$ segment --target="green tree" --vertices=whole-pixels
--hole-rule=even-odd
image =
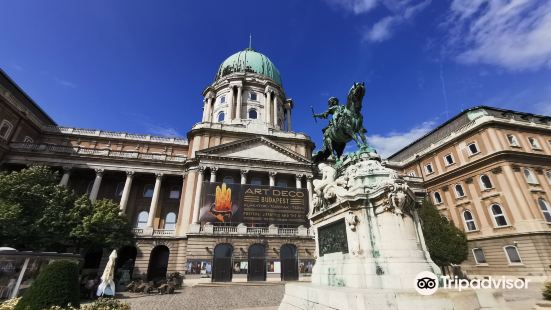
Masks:
[[[69,248],[79,249],[97,245],[106,248],[114,248],[132,242],[132,234],[130,225],[125,217],[119,214],[119,208],[115,203],[105,200],[92,204],[86,196],[78,197],[68,188],[58,185],[59,179],[58,173],[46,167],[34,166],[17,172],[5,173],[0,173],[0,245],[10,246],[20,250],[32,250],[65,251]]]
[[[422,223],[422,228],[428,250],[433,261],[438,265],[442,267],[454,264],[459,264],[467,258],[468,252],[467,239],[464,233],[440,214],[440,213],[431,202],[425,199],[419,211],[419,213]]]

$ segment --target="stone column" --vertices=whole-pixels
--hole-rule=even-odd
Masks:
[[[69,185],[68,184],[71,172],[71,167],[63,167],[63,174],[61,179],[59,185],[65,186]]]
[[[271,123],[271,91],[267,91],[266,94],[266,100],[264,110],[265,110],[266,122],[269,126]]]
[[[227,114],[226,112],[225,118],[225,122],[227,119],[227,123],[231,122],[231,121],[233,118],[233,106],[234,102],[233,97],[233,91],[234,93],[233,87],[230,87],[230,91],[229,93],[230,97],[228,101]]]
[[[205,167],[199,165],[198,169],[198,173],[197,184],[195,192],[194,206],[193,213],[193,223],[199,223],[199,218],[200,212],[199,212],[201,197],[202,189],[202,185],[204,177],[204,173]]]
[[[156,179],[155,183],[154,190],[150,206],[148,220],[147,224],[147,228],[153,229],[153,223],[157,212],[158,202],[160,194],[160,190],[163,173],[156,173]]]
[[[296,188],[298,189],[302,188],[302,180],[303,174],[297,174],[296,177]]]
[[[290,106],[287,110],[286,108],[287,116],[286,114],[287,122],[287,131],[292,131],[291,124],[291,110]]]
[[[269,184],[271,187],[275,186],[275,177],[277,173],[278,172],[269,172]]]
[[[236,114],[235,118],[239,120],[239,122],[242,118],[241,114],[242,100],[242,86],[239,86],[238,88],[237,97]]]
[[[240,174],[241,172],[241,184],[246,184],[247,180],[247,173],[250,171],[247,169],[241,169]]]
[[[306,176],[307,180],[307,186],[309,202],[309,215],[311,215],[313,211],[313,187],[312,183],[313,177],[312,175],[308,175]]]
[[[273,126],[276,127],[278,126],[278,99],[277,95],[275,95],[273,101]]]
[[[125,211],[127,207],[128,200],[130,195],[130,191],[133,179],[134,173],[134,171],[126,171],[126,175],[127,175],[123,191],[121,197],[120,203],[120,207],[121,213],[125,213]]]
[[[208,98],[205,98],[204,101],[203,114],[202,118],[202,122],[206,122],[208,117],[208,108],[209,110],[208,103]]]
[[[216,175],[218,168],[219,167],[210,167],[210,182],[212,183],[216,182]]]
[[[95,169],[96,175],[92,188],[90,193],[89,198],[92,202],[95,202],[97,198],[99,191],[103,175],[104,171],[104,169]]]

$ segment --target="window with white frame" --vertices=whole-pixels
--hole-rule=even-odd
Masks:
[[[476,231],[476,224],[474,218],[472,214],[469,210],[465,210],[464,212],[463,210],[463,217],[466,231]]]
[[[143,197],[147,198],[151,198],[153,195],[154,189],[154,185],[152,184],[147,184],[144,186]]]
[[[490,209],[493,217],[495,226],[497,227],[501,227],[508,226],[508,223],[502,207],[497,204],[490,205]]]
[[[434,172],[432,164],[428,163],[430,164],[425,165],[425,169],[427,174],[432,174]]]
[[[118,183],[117,183],[115,191],[115,196],[117,197],[121,197],[123,193],[124,187],[124,182],[120,182]]]
[[[23,140],[24,143],[33,143],[34,141],[31,137],[27,136],[25,136]]]
[[[138,228],[143,228],[147,226],[148,217],[149,213],[146,211],[141,211],[138,216],[136,224],[137,229]]]
[[[248,118],[251,119],[256,119],[258,118],[258,114],[256,110],[257,109],[250,109],[248,112]]]
[[[474,155],[479,153],[479,150],[477,145],[474,141],[473,143],[468,144],[468,147],[467,145],[470,155]]]
[[[525,169],[523,170],[527,183],[532,184],[539,184],[537,180],[535,175],[534,174],[531,169],[527,168],[523,168]]]
[[[219,101],[221,105],[222,104],[225,103],[225,99],[226,97],[225,96],[221,96]]]
[[[176,215],[174,212],[170,212],[166,214],[165,218],[164,229],[167,230],[174,230],[176,225]]]
[[[179,199],[180,197],[180,188],[177,186],[173,186],[170,188],[169,195],[169,199]]]
[[[442,198],[439,192],[435,191],[433,195],[435,204],[441,204],[442,202]]]
[[[465,193],[463,188],[461,184],[457,184],[454,186],[456,197],[459,198],[464,197],[465,195]]]
[[[541,145],[540,145],[538,140],[537,139],[533,137],[529,137],[528,140],[530,145],[532,149],[541,149]]]
[[[231,176],[225,176],[223,179],[223,183],[227,184],[231,184],[235,183],[235,181],[233,177]]]
[[[472,250],[476,265],[477,264],[487,264],[487,263],[483,250],[480,248],[473,248]]]
[[[255,92],[251,92],[249,93],[250,95],[250,100],[255,101],[257,101],[257,93]]]
[[[225,118],[225,113],[223,112],[219,112],[217,118],[218,122],[223,122]]]
[[[508,245],[503,248],[504,250],[509,263],[510,264],[522,264],[522,261],[519,254],[518,249],[516,246],[512,245]]]
[[[538,204],[541,211],[547,223],[551,224],[551,209],[548,203],[543,198],[539,198],[538,200]]]
[[[7,140],[13,128],[13,125],[9,121],[4,119],[0,125],[0,138]]]
[[[448,166],[454,164],[454,159],[452,154],[448,154],[444,156],[444,160],[446,165]]]
[[[488,175],[484,174],[480,176],[480,184],[482,189],[484,190],[493,188],[493,185]]]
[[[509,134],[507,136],[508,141],[511,146],[515,146],[516,147],[520,146],[518,141],[515,135]]]

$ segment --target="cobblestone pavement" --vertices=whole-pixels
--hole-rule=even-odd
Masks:
[[[283,297],[284,291],[284,284],[262,285],[245,285],[233,284],[235,285],[213,286],[214,287],[204,286],[185,287],[172,295],[145,295],[129,293],[123,293],[119,300],[131,304],[131,309],[142,310],[150,310],[189,309],[198,310],[207,309],[211,310],[220,309],[275,310],[279,305]]]

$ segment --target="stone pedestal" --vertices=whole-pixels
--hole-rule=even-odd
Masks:
[[[287,284],[285,296],[279,309],[482,309],[501,309],[497,300],[493,295],[480,302],[477,292],[458,292],[441,290],[430,296],[423,296],[415,290],[416,277],[419,273],[428,271],[439,276],[441,271],[432,261],[426,247],[417,211],[419,204],[413,192],[397,172],[383,166],[377,154],[363,151],[357,151],[336,164],[320,164],[319,168],[323,177],[314,181],[314,209],[310,218],[316,231],[318,257],[313,268],[311,284]]]

